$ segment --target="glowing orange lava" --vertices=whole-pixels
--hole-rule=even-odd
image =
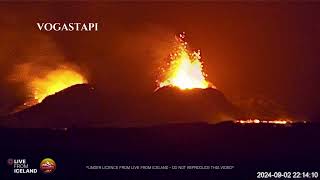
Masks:
[[[207,75],[203,71],[203,65],[201,61],[200,50],[190,53],[187,48],[188,43],[184,40],[185,36],[185,32],[176,37],[178,44],[174,52],[175,53],[170,54],[170,61],[168,69],[163,69],[164,76],[164,80],[159,82],[159,88],[166,86],[172,86],[177,87],[183,90],[188,89],[199,88],[203,89],[211,87],[211,88],[215,88],[211,83],[206,80]]]
[[[48,96],[74,85],[79,84],[87,83],[87,82],[86,78],[79,73],[71,69],[65,68],[61,68],[63,69],[58,69],[48,72],[48,74],[44,77],[40,78],[36,78],[31,81],[29,85],[32,92],[33,100],[37,102],[35,103],[40,103],[44,98]],[[34,104],[30,101],[29,104]],[[24,104],[27,105],[28,101]]]
[[[284,125],[294,123],[291,120],[285,119],[268,120],[267,120],[251,119],[247,119],[249,120],[236,120],[235,123],[246,124],[260,124],[258,123],[265,124],[277,124]]]

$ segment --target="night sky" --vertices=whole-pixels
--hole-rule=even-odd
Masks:
[[[299,117],[314,120],[320,120],[320,100],[319,96],[320,88],[318,70],[320,66],[320,22],[320,3],[314,3],[181,3],[135,3],[130,3],[27,3],[16,4],[10,3],[1,3],[0,10],[0,31],[1,35],[0,48],[0,112],[4,112],[8,108],[24,100],[24,86],[10,81],[10,76],[18,64],[31,62],[47,66],[53,66],[58,63],[67,62],[79,66],[93,84],[106,94],[110,95],[141,96],[152,93],[156,86],[157,69],[169,54],[174,36],[183,31],[187,33],[187,40],[192,48],[201,50],[204,67],[210,81],[232,101],[261,97],[274,101],[286,107],[289,112]],[[99,32],[40,32],[36,27],[36,22],[99,22]]]

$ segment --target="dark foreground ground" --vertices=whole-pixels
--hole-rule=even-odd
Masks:
[[[245,126],[225,123],[217,125],[197,124],[180,124],[141,128],[116,128],[55,130],[51,129],[0,129],[1,143],[1,162],[2,176],[7,177],[34,176],[92,176],[97,175],[112,176],[118,178],[125,176],[169,176],[192,177],[196,176],[201,178],[213,176],[219,179],[255,179],[259,171],[270,172],[291,172],[291,176],[296,172],[320,172],[320,126],[315,124],[297,125],[292,127],[252,126]],[[50,157],[56,161],[57,168],[54,174],[45,175],[40,172],[35,175],[29,175],[13,174],[10,166],[6,162],[8,158],[27,159],[29,166],[38,169],[40,161],[46,157]],[[174,166],[219,166],[219,169],[177,170],[172,169],[164,170],[155,169],[151,170],[134,169],[128,170],[121,169],[115,170],[106,169],[88,170],[87,166],[166,166]],[[221,166],[227,166],[232,169],[221,169]]]

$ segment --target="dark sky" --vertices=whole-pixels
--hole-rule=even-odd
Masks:
[[[4,108],[23,98],[23,88],[16,84],[7,81],[9,75],[17,64],[34,61],[38,63],[49,64],[68,62],[75,64],[85,71],[91,82],[95,84],[107,94],[135,96],[149,94],[155,89],[155,84],[157,68],[163,61],[170,51],[170,45],[175,35],[183,31],[187,32],[187,40],[192,48],[201,50],[204,67],[210,81],[230,99],[249,98],[260,96],[272,99],[284,105],[293,113],[312,119],[320,118],[320,100],[319,96],[320,88],[318,72],[320,65],[320,45],[320,3],[314,3],[207,3],[166,3],[59,3],[55,4],[43,3],[1,3],[0,10],[1,39],[0,44],[0,107]],[[100,23],[99,32],[39,32],[36,26],[36,22],[75,22],[87,22],[92,21]]]

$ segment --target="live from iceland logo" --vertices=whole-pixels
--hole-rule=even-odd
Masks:
[[[34,174],[38,173],[38,168],[32,168],[28,163],[27,159],[18,159],[10,158],[8,159],[7,160],[7,165],[13,169],[13,173],[16,174]],[[46,174],[50,174],[54,172],[56,168],[56,164],[54,160],[50,158],[43,158],[45,159],[41,160],[39,168],[42,173]]]
[[[35,168],[30,168],[28,163],[26,159],[15,159],[9,158],[7,161],[7,163],[8,165],[13,167],[13,173],[16,174],[35,174],[39,171]]]

